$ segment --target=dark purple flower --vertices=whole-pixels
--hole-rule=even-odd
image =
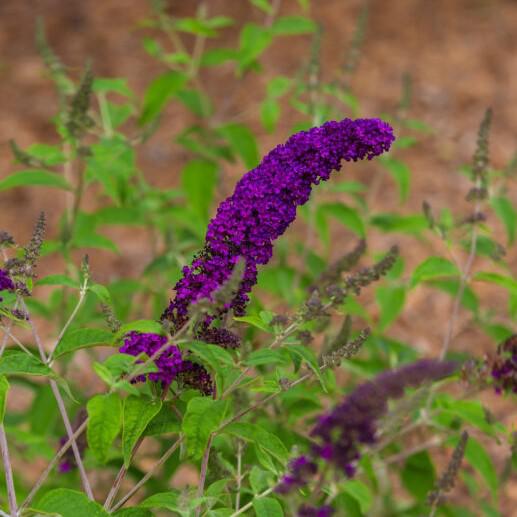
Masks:
[[[288,469],[288,473],[284,475],[280,482],[274,490],[278,493],[285,494],[296,488],[300,488],[307,484],[309,478],[311,478],[317,471],[317,464],[306,456],[303,455],[292,460],[289,464]]]
[[[497,356],[494,361],[492,366],[491,373],[493,380],[493,384],[497,393],[517,393],[517,333],[499,345],[497,351]]]
[[[281,235],[295,219],[297,207],[307,202],[313,186],[328,179],[332,171],[340,169],[342,160],[353,161],[365,158],[370,159],[388,150],[394,138],[391,126],[378,119],[336,120],[291,136],[284,145],[279,145],[268,154],[256,168],[245,174],[237,184],[233,194],[219,205],[216,216],[209,223],[204,250],[193,260],[192,265],[183,267],[183,276],[175,286],[176,295],[161,318],[171,321],[177,330],[188,320],[188,307],[202,298],[210,298],[212,293],[227,280],[240,257],[245,258],[246,266],[240,287],[231,302],[207,317],[208,324],[231,308],[238,317],[244,315],[249,293],[257,280],[257,266],[268,262],[272,255],[273,241]]]
[[[69,473],[78,466],[77,465],[72,447],[69,447],[62,457],[57,467],[58,472],[61,474]],[[81,408],[78,412],[72,424],[72,430],[75,432],[82,424],[87,417],[87,412],[85,408]],[[87,446],[87,442],[86,433],[83,433],[76,438],[76,443],[81,457],[82,457]],[[59,441],[59,449],[61,449],[64,444],[68,442],[68,436],[62,436]]]
[[[15,285],[13,281],[8,274],[4,269],[0,269],[0,291],[6,290],[8,291],[12,291],[15,289]],[[4,300],[3,299],[0,295],[0,301]]]
[[[325,505],[321,507],[315,507],[307,505],[302,505],[298,511],[298,517],[329,517],[333,515],[334,509],[329,505]]]
[[[316,462],[320,459],[335,466],[349,478],[355,475],[357,461],[360,457],[360,445],[373,445],[377,437],[377,422],[386,412],[389,400],[399,398],[403,395],[406,388],[417,387],[426,382],[440,379],[453,373],[456,368],[456,363],[428,359],[424,359],[395,369],[383,372],[370,381],[357,386],[338,406],[320,417],[311,434],[318,443],[312,447],[309,456],[301,456],[290,463],[287,474],[281,480],[276,491],[284,494],[307,484],[318,469]]]
[[[212,385],[210,377],[204,368],[201,366],[183,359],[181,351],[176,345],[170,345],[154,361],[158,371],[140,375],[134,378],[132,382],[145,382],[146,378],[154,382],[160,382],[163,387],[168,387],[174,379],[191,387],[197,388],[204,393],[209,394],[212,392]],[[168,337],[152,333],[141,333],[133,331],[126,335],[123,346],[119,350],[120,352],[135,356],[145,354],[149,357],[153,356],[161,347],[167,343]]]

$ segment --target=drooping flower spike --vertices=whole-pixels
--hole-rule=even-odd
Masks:
[[[373,445],[377,439],[377,430],[378,420],[386,413],[389,400],[402,397],[406,388],[415,388],[427,382],[435,381],[452,374],[457,368],[456,363],[427,359],[423,359],[396,369],[381,373],[372,380],[358,386],[336,407],[321,417],[311,433],[316,442],[309,454],[292,460],[285,475],[275,490],[279,493],[286,493],[307,484],[317,470],[316,463],[319,459],[335,467],[347,477],[354,477],[357,462],[360,457],[360,445]]]
[[[345,119],[339,122],[332,121],[306,131],[302,131],[291,136],[285,144],[278,146],[269,153],[256,168],[245,174],[237,184],[233,194],[219,205],[216,215],[209,224],[204,247],[190,265],[183,268],[183,276],[174,287],[176,295],[162,315],[162,320],[170,322],[173,332],[178,331],[189,319],[189,307],[202,299],[210,299],[229,278],[238,262],[244,258],[245,264],[242,280],[229,301],[208,313],[198,331],[197,339],[234,349],[239,343],[238,338],[228,330],[210,325],[231,309],[237,316],[242,316],[249,300],[248,294],[257,281],[258,265],[266,264],[273,254],[273,241],[283,234],[296,217],[297,207],[307,203],[313,186],[328,179],[332,171],[340,169],[342,160],[351,161],[370,159],[388,150],[394,140],[392,128],[380,119]],[[158,372],[155,377],[171,379],[178,375],[177,365],[169,369],[169,360],[157,360]],[[135,336],[129,336],[123,349],[137,351],[134,345]],[[177,352],[165,351],[169,358]],[[205,382],[205,376],[196,374],[196,379],[201,378]]]
[[[229,276],[240,257],[245,259],[245,271],[239,290],[231,301],[208,319],[208,324],[232,308],[236,316],[242,316],[249,300],[248,295],[257,280],[257,266],[269,262],[273,251],[273,241],[283,234],[296,217],[297,207],[307,203],[313,186],[328,179],[332,171],[340,169],[342,160],[351,161],[370,159],[388,150],[394,140],[392,128],[380,119],[345,119],[338,122],[332,121],[306,131],[302,131],[291,136],[285,144],[278,146],[269,153],[256,168],[245,174],[237,184],[233,194],[219,205],[216,215],[209,224],[204,248],[193,261],[191,265],[183,267],[183,276],[175,285],[176,295],[162,317],[172,322],[177,330],[188,320],[189,306],[202,298],[208,298]]]

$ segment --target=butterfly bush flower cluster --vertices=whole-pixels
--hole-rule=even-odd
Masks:
[[[234,349],[239,343],[238,337],[227,329],[212,325],[231,309],[238,316],[242,316],[249,300],[248,294],[257,281],[258,266],[266,264],[272,256],[273,241],[283,234],[295,218],[297,208],[308,201],[313,185],[328,180],[332,171],[340,169],[341,161],[355,161],[366,158],[370,159],[388,150],[394,140],[392,128],[380,119],[345,120],[328,122],[321,126],[297,133],[271,151],[256,168],[245,174],[237,184],[233,194],[219,205],[216,215],[209,224],[203,249],[194,259],[191,265],[183,267],[183,276],[175,286],[176,295],[162,315],[162,320],[171,324],[172,330],[177,332],[189,319],[189,307],[203,299],[210,299],[228,279],[239,261],[244,259],[245,265],[241,281],[232,298],[221,306],[217,305],[207,313],[197,332],[197,339]],[[180,352],[172,349],[156,362],[159,370],[153,378],[167,382],[178,374]],[[127,339],[123,349],[142,352],[148,345],[134,346],[134,336]],[[155,342],[148,336],[148,343]]]
[[[6,290],[8,291],[12,291],[15,289],[15,285],[13,281],[10,277],[8,273],[4,269],[0,269],[0,291]],[[3,299],[0,295],[0,301],[4,300]]]
[[[424,359],[397,369],[381,373],[371,381],[359,385],[346,397],[342,403],[320,418],[310,435],[318,442],[313,447],[309,456],[303,456],[292,461],[288,472],[282,479],[275,491],[281,493],[286,493],[307,483],[317,470],[315,462],[319,459],[334,466],[350,478],[354,476],[357,462],[360,457],[359,446],[375,444],[377,437],[377,422],[386,413],[389,400],[402,397],[406,388],[415,388],[426,382],[434,381],[452,374],[456,368],[456,363],[428,359]]]
[[[500,393],[504,392],[517,394],[517,333],[499,345],[497,352],[497,356],[492,365],[491,374],[496,392]]]

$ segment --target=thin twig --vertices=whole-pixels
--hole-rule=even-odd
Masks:
[[[40,476],[24,501],[20,506],[20,510],[28,506],[32,501],[34,497],[54,467],[66,453],[71,446],[73,441],[77,439],[84,431],[87,427],[88,419],[86,419],[77,429],[72,436],[66,441],[58,452],[50,462]]]
[[[241,490],[242,476],[242,454],[243,446],[242,441],[238,440],[237,461],[237,472],[236,476],[237,490],[235,502],[235,509],[239,511],[240,503]]]
[[[256,500],[266,496],[270,494],[274,489],[274,487],[271,487],[260,494],[256,496],[248,503],[238,510],[229,516],[231,517],[235,517],[241,514],[246,511],[253,506],[253,502]]]
[[[129,499],[152,477],[155,472],[175,451],[181,443],[184,437],[180,437],[152,467],[148,473],[122,498],[112,507],[111,512],[115,512],[117,510]]]
[[[0,424],[0,450],[4,467],[7,492],[10,512],[12,517],[17,517],[18,514],[17,509],[17,504],[11,464],[9,454],[7,441],[5,431],[3,424]]]
[[[202,497],[204,490],[208,468],[208,464],[210,455],[211,448],[214,436],[215,435],[211,434],[204,452],[201,465],[200,478],[199,483],[197,488],[197,492],[196,497],[201,498]],[[201,513],[202,503],[200,503],[197,508],[195,513],[196,517],[199,517]]]

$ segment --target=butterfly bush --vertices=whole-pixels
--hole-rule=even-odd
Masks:
[[[207,314],[198,332],[198,339],[229,348],[236,348],[239,343],[238,337],[228,330],[210,325],[231,309],[238,316],[242,316],[249,300],[248,294],[257,281],[258,265],[266,264],[272,256],[274,240],[283,234],[296,217],[296,209],[307,202],[313,186],[329,179],[331,172],[340,169],[342,160],[349,161],[372,158],[388,150],[394,140],[392,128],[380,119],[344,119],[340,121],[331,121],[307,131],[302,131],[291,136],[286,143],[273,149],[256,168],[245,174],[237,184],[233,194],[219,205],[216,215],[209,223],[204,247],[190,265],[183,268],[183,276],[174,287],[176,295],[162,315],[162,319],[172,324],[173,331],[178,331],[188,320],[190,306],[204,298],[210,299],[214,292],[227,281],[241,257],[246,260],[242,280],[232,299]],[[168,384],[185,368],[178,348],[172,347],[155,361],[159,371],[148,375],[150,379]],[[160,335],[130,333],[119,351],[136,355],[144,352],[151,356],[165,341]],[[206,378],[199,369],[200,380],[205,383]],[[194,371],[191,362],[187,370],[191,375]]]
[[[0,269],[0,291],[6,290],[8,291],[12,291],[15,289],[15,285],[13,281],[8,274],[4,269]],[[4,300],[3,299],[0,295],[0,301]]]
[[[508,393],[517,393],[517,334],[512,336],[498,346],[497,356],[492,366],[491,373],[493,384],[497,393],[507,392]]]
[[[456,368],[456,363],[429,359],[425,359],[407,365],[395,370],[387,371],[380,374],[371,381],[359,385],[346,397],[342,403],[329,412],[320,417],[310,435],[318,442],[313,446],[309,456],[302,456],[293,460],[289,466],[289,471],[282,479],[276,489],[278,493],[287,493],[306,484],[317,471],[316,461],[321,458],[325,462],[335,467],[349,478],[354,477],[357,462],[360,457],[359,445],[373,445],[377,438],[377,422],[386,413],[389,400],[402,397],[406,388],[415,388],[426,382],[434,381],[452,374]]]

